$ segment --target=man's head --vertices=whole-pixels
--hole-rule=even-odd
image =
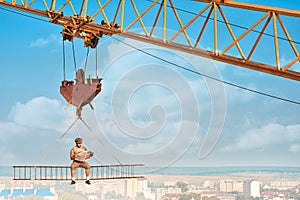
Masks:
[[[81,146],[82,144],[82,138],[77,138],[76,137],[75,142],[77,146]]]

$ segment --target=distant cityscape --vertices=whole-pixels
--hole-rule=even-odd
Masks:
[[[180,175],[147,174],[142,178],[93,181],[91,185],[86,185],[83,180],[78,180],[75,185],[70,185],[70,181],[15,181],[8,177],[1,177],[0,182],[0,200],[18,199],[42,199],[51,200],[70,199],[79,200],[83,199],[88,200],[110,200],[114,199],[119,200],[260,200],[300,200],[300,174],[293,174],[250,172],[252,173],[240,173],[218,176],[202,176]]]

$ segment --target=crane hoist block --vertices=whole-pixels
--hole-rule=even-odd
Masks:
[[[85,80],[85,74],[84,70],[80,69],[76,72],[76,82],[68,80],[63,80],[60,87],[60,91],[61,95],[65,98],[68,103],[73,105],[78,108],[77,109],[77,116],[81,118],[81,113],[82,107],[88,104],[89,104],[93,110],[93,108],[91,104],[92,100],[100,93],[102,85],[101,80],[103,79],[99,78],[87,78],[86,83]]]

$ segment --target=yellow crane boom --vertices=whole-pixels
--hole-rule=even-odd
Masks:
[[[290,32],[289,28],[286,24],[285,19],[291,19],[296,22],[295,26],[300,25],[300,11],[225,0],[204,0],[186,1],[185,3],[196,3],[199,8],[194,14],[188,16],[178,7],[182,4],[182,0],[146,0],[142,1],[128,0],[106,0],[105,4],[98,0],[84,0],[81,2],[69,0],[60,1],[52,0],[50,4],[47,4],[46,0],[34,0],[30,1],[26,0],[13,0],[9,1],[0,0],[0,5],[48,18],[50,22],[63,26],[62,34],[64,39],[72,41],[74,37],[84,39],[84,46],[96,47],[98,43],[98,39],[104,35],[111,35],[116,34],[121,36],[171,49],[209,58],[218,61],[271,74],[290,79],[300,81],[300,70],[295,67],[296,63],[300,61],[300,55],[297,49],[299,38],[292,38]],[[252,11],[260,17],[250,24],[244,29],[242,33],[233,29],[233,25],[228,19],[225,7],[229,7],[234,10],[243,10]],[[289,55],[289,60],[285,63],[280,60],[280,49],[282,48],[279,41],[283,39],[291,49],[292,55]],[[205,31],[209,31],[208,23],[212,24],[212,41],[211,46],[206,48],[202,47],[201,43]],[[259,45],[263,45],[269,57],[273,58],[272,62],[263,59],[257,60],[253,59]],[[273,32],[267,34],[272,36],[272,43],[265,45],[262,41],[268,27]],[[256,34],[252,42],[242,42],[253,30]],[[162,29],[162,34],[154,34],[157,29]],[[225,47],[219,48],[224,41],[228,43]],[[279,29],[284,35],[279,37]],[[223,34],[224,29],[230,34]],[[183,37],[183,40],[178,40],[179,36]],[[221,24],[226,28],[220,29]],[[141,31],[136,31],[137,26]]]

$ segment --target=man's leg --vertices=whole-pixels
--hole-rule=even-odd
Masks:
[[[89,181],[90,177],[90,165],[86,162],[83,164],[86,166],[84,166],[86,174],[86,183],[89,184],[90,184],[90,179]]]
[[[75,184],[76,183],[75,180],[76,168],[78,167],[76,163],[74,161],[71,166],[71,177],[72,179],[71,184]]]

